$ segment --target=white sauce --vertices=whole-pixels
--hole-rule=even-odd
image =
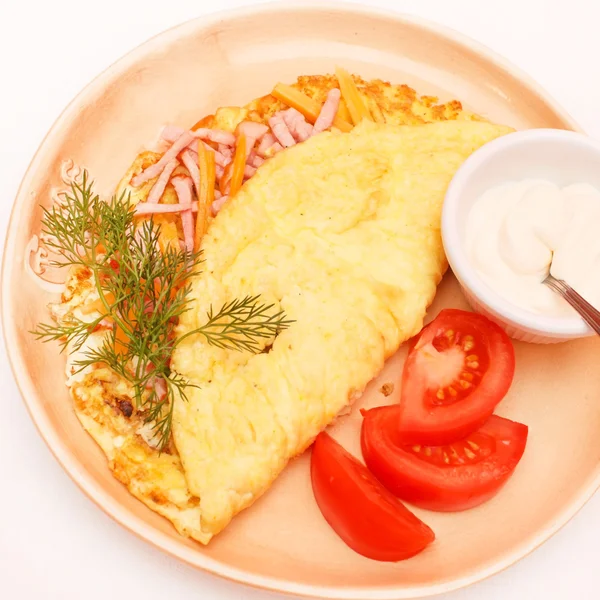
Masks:
[[[541,283],[549,271],[555,277],[566,281],[596,307],[600,307],[600,191],[588,184],[573,184],[561,189],[550,182],[538,180],[527,180],[521,182],[509,183],[490,189],[476,201],[467,218],[466,231],[466,251],[479,276],[492,288],[512,303],[536,313],[554,316],[572,316],[577,314],[561,297]]]

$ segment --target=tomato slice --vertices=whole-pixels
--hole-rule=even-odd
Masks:
[[[400,406],[392,405],[366,411],[362,426],[361,439],[363,455],[367,466],[385,487],[398,497],[417,506],[434,511],[460,511],[474,507],[493,497],[510,477],[524,452],[528,433],[528,426],[493,415],[477,430],[459,441],[443,446],[409,445],[399,443],[397,428]]]
[[[311,477],[314,494],[318,505],[327,522],[347,545],[361,555],[375,560],[394,562],[409,558],[420,552],[436,538],[433,531],[412,513],[370,473],[368,469],[326,433],[321,433],[317,438],[313,447],[311,462]]]
[[[450,443],[464,437],[484,423],[508,391],[513,379],[515,367],[514,348],[507,334],[497,325],[483,315],[456,309],[443,309],[436,318],[421,331],[410,351],[406,360],[402,377],[401,408],[399,412],[400,432],[405,443],[421,443],[435,445]]]

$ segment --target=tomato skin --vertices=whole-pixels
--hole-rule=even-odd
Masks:
[[[419,553],[436,538],[433,531],[412,513],[369,472],[369,470],[324,431],[317,438],[313,447],[311,461],[311,481],[316,501],[325,519],[338,535],[351,549],[368,558],[379,561],[395,562],[409,558]]]
[[[433,464],[416,455],[413,450],[407,450],[410,446],[402,445],[396,427],[400,406],[392,405],[366,411],[362,426],[361,437],[362,450],[366,465],[385,487],[398,497],[419,507],[434,511],[451,512],[465,510],[479,505],[493,497],[511,476],[524,452],[528,434],[528,426],[493,415],[482,427],[459,443],[454,443],[451,448],[460,447],[461,442],[472,453],[468,440],[488,440],[492,452],[465,464]],[[417,446],[419,452],[424,452],[425,446]]]
[[[512,384],[515,368],[515,357],[513,345],[507,334],[496,324],[483,315],[457,309],[444,309],[423,329],[410,349],[404,367],[402,378],[401,407],[399,414],[399,431],[405,443],[420,443],[434,445],[446,444],[463,438],[483,424],[492,414],[496,406],[504,397]],[[459,391],[464,397],[453,403],[431,403],[433,392],[428,381],[431,376],[431,369],[427,362],[427,353],[444,358],[444,351],[438,352],[434,347],[435,341],[449,330],[464,335],[469,334],[477,343],[477,353],[483,352],[484,359],[487,364],[482,373],[476,371],[477,381],[468,392]],[[462,369],[467,369],[469,352],[459,349],[466,359]]]

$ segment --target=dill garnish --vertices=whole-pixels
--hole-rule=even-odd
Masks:
[[[260,352],[261,340],[272,340],[291,323],[282,312],[273,313],[273,305],[261,304],[259,295],[225,303],[218,311],[209,310],[206,324],[177,339],[175,333],[178,318],[189,309],[190,278],[199,271],[200,252],[192,252],[171,246],[161,250],[159,244],[160,227],[149,218],[136,225],[129,199],[124,197],[103,201],[92,191],[93,183],[88,182],[88,174],[84,171],[81,183],[74,183],[62,206],[43,209],[42,232],[47,236],[49,248],[60,257],[52,266],[88,268],[99,296],[98,316],[90,321],[81,320],[71,313],[56,324],[41,324],[32,332],[43,341],[59,341],[63,352],[68,346],[71,352],[81,350],[88,336],[100,326],[106,329],[102,342],[97,348],[84,348],[75,364],[78,371],[98,363],[106,366],[132,384],[137,409],[144,412],[146,422],[151,423],[160,449],[164,449],[170,439],[174,401],[177,395],[186,400],[186,388],[191,385],[186,378],[170,369],[170,357],[175,346],[191,335],[202,335],[209,344],[225,349]]]

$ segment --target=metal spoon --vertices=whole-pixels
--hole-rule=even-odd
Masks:
[[[596,309],[577,292],[564,281],[555,278],[549,274],[543,282],[547,286],[562,296],[578,313],[589,326],[600,336],[600,312]]]

